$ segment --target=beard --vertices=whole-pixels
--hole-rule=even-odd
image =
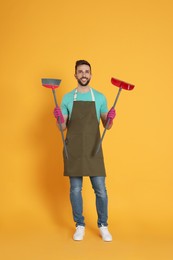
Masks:
[[[79,85],[83,86],[87,86],[89,84],[90,80],[91,79],[84,78],[86,79],[87,79],[85,83],[82,82],[82,80],[83,78],[77,80],[79,84]]]

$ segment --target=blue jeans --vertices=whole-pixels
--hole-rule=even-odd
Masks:
[[[105,177],[99,176],[93,176],[95,177],[90,177],[90,180],[96,196],[96,206],[98,218],[98,222],[97,223],[98,227],[103,226],[101,225],[107,226],[108,212],[108,202],[107,193],[105,185]],[[85,226],[84,218],[83,213],[83,206],[82,191],[83,177],[70,177],[70,199],[72,207],[73,217],[74,221],[76,222],[76,226],[81,225],[81,226]]]

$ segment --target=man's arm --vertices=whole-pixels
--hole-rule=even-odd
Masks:
[[[101,113],[101,118],[102,124],[105,129],[106,126],[107,118],[107,114],[109,113],[103,113],[102,115]],[[112,126],[113,124],[113,120],[112,123],[108,125],[107,129],[109,130]]]
[[[109,122],[107,126],[108,131],[110,128],[111,130],[111,128],[113,124],[113,119],[115,118],[116,114],[116,112],[114,108],[111,108],[108,113],[102,113],[101,116],[101,120],[104,128],[105,128],[108,120],[109,120]]]
[[[55,107],[54,111],[54,115],[57,120],[57,125],[60,131],[60,123],[61,125],[63,132],[66,128],[68,117],[68,115],[63,115],[61,110],[59,106],[57,107]]]
[[[68,116],[66,115],[62,115],[64,119],[64,122],[62,123],[61,124],[63,132],[65,129],[66,131],[67,125]],[[57,119],[57,125],[60,131],[60,126]]]

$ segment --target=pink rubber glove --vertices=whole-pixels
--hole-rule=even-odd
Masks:
[[[59,106],[55,107],[54,111],[54,115],[57,120],[58,120],[59,117],[59,119],[61,124],[64,123],[64,118],[62,114],[62,112]],[[59,121],[58,122],[59,124]]]
[[[109,111],[107,115],[106,121],[108,121],[109,118],[109,125],[112,124],[114,117],[115,119],[116,114],[116,110],[112,107]]]

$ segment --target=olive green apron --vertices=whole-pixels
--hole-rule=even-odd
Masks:
[[[97,119],[96,113],[95,102],[93,92],[90,88],[92,99],[92,101],[75,101],[77,97],[77,90],[75,91],[74,98],[73,107],[71,117],[67,126],[66,144],[69,158],[67,159],[63,151],[64,163],[64,176],[104,176],[106,175],[105,171],[104,160],[103,156],[102,149],[96,154],[96,149],[100,139],[99,123]]]

